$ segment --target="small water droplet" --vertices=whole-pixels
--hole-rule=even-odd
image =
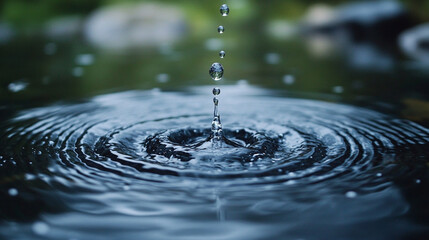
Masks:
[[[218,105],[219,101],[216,97],[212,99],[214,100],[213,101],[216,106]]]
[[[377,173],[376,175],[377,177],[381,177],[382,175],[382,173]]]
[[[222,26],[219,26],[218,28],[218,32],[221,34],[223,34],[225,30],[226,29]]]
[[[44,235],[48,233],[49,231],[49,227],[46,223],[40,222],[36,222],[32,225],[32,229],[35,234],[40,235]]]
[[[353,198],[357,197],[357,193],[353,191],[349,191],[344,195],[348,198]]]
[[[218,81],[222,79],[224,72],[223,66],[219,63],[213,63],[209,71],[209,73],[213,80]]]
[[[126,185],[124,186],[123,187],[124,192],[125,191],[128,191],[132,188],[130,186]]]
[[[415,183],[416,181],[416,184],[420,184],[421,182],[421,180],[420,179],[416,179]]]
[[[221,15],[224,16],[228,16],[230,10],[227,4],[223,4],[222,6],[221,4],[220,11]]]
[[[38,151],[37,154],[37,155],[41,156],[39,155],[42,155],[42,151]]]
[[[219,95],[221,92],[222,91],[218,88],[213,88],[213,95]]]
[[[18,190],[14,188],[11,188],[8,190],[8,194],[11,196],[17,196],[18,194]]]
[[[226,54],[225,51],[224,52],[223,50],[219,52],[219,54],[220,58],[224,58]]]

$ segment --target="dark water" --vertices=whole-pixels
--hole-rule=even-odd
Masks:
[[[180,92],[132,91],[97,96],[87,101],[59,104],[19,111],[0,123],[0,149],[1,237],[7,239],[278,239],[400,239],[426,239],[429,235],[429,196],[428,185],[429,129],[413,122],[365,108],[322,101],[277,96],[280,92],[266,91],[245,85],[223,87],[220,111],[223,119],[225,142],[223,148],[213,149],[209,141],[212,105],[210,97],[211,87],[201,87]]]

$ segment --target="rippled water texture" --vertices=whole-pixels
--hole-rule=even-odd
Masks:
[[[0,187],[2,199],[0,236],[16,239],[40,238],[45,239],[104,239],[108,237],[126,239],[226,239],[302,239],[414,239],[428,237],[428,180],[429,130],[410,121],[397,119],[371,110],[321,101],[262,96],[235,96],[233,89],[225,87],[220,107],[224,128],[223,149],[213,149],[209,141],[212,105],[209,88],[197,89],[201,93],[127,92],[100,96],[86,102],[45,107],[23,111],[0,125]]]

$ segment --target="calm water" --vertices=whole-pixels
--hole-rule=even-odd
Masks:
[[[298,38],[285,41],[256,39],[247,33],[248,40],[241,45],[227,45],[228,57],[221,61],[227,70],[221,87],[220,104],[225,140],[223,149],[212,149],[209,139],[213,109],[211,80],[207,73],[207,65],[219,59],[219,49],[212,49],[214,39],[189,39],[177,45],[121,53],[101,51],[78,41],[17,40],[0,46],[1,71],[0,114],[0,235],[2,239],[113,239],[280,239],[286,236],[290,239],[426,239],[429,235],[429,182],[428,75],[424,67],[394,51],[374,46],[353,45],[341,54],[315,57],[309,46]],[[367,53],[366,62],[355,62],[357,51]],[[377,65],[381,56],[391,64]]]

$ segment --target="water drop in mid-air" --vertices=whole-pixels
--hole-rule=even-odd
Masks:
[[[219,63],[213,63],[209,71],[209,73],[211,77],[213,80],[218,81],[222,79],[224,73],[224,69],[222,65]]]
[[[218,28],[218,32],[221,34],[223,34],[225,30],[226,29],[222,26],[219,26]]]
[[[228,16],[229,12],[230,11],[228,6],[227,4],[223,4],[222,6],[221,4],[220,11],[221,15],[224,16]]]
[[[221,90],[218,88],[213,88],[213,95],[215,95],[215,96],[220,94]]]
[[[224,52],[223,50],[219,52],[219,54],[220,58],[224,58],[226,54],[225,51]]]

